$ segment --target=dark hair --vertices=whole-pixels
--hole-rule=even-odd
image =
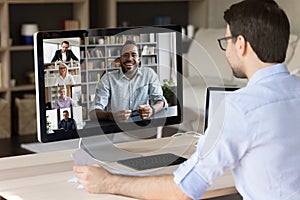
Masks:
[[[124,47],[131,44],[137,47],[138,55],[140,55],[139,48],[135,41],[131,40],[126,40],[121,49],[121,53],[122,52]]]
[[[64,41],[60,44],[62,45],[64,43],[68,45],[69,46],[70,46],[68,41]]]
[[[64,110],[63,113],[65,113],[69,115],[69,114],[68,110]]]
[[[285,13],[278,5],[275,1],[271,0],[246,0],[239,3],[232,5],[229,9],[224,12],[224,18],[230,28],[231,34],[234,36],[242,35],[251,45],[252,48],[256,53],[259,59],[264,62],[273,62],[280,63],[284,62],[288,45],[290,32],[290,28],[289,21]]]

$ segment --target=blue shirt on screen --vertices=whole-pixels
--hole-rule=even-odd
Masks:
[[[216,138],[215,142],[208,148],[204,151],[204,145],[198,145],[196,152],[174,172],[174,179],[183,192],[194,199],[199,199],[210,186],[217,177],[222,175],[228,167],[232,171],[235,183],[237,189],[244,199],[251,200],[263,199],[268,200],[273,200],[277,199],[284,200],[300,200],[300,155],[299,151],[300,145],[300,78],[291,75],[283,64],[278,64],[258,70],[248,82],[247,86],[232,93],[226,96],[224,103],[216,113],[212,122],[205,133],[206,141],[211,135]]]
[[[166,100],[165,100],[159,79],[157,75],[154,70],[148,67],[139,67],[136,75],[131,79],[127,78],[121,70],[117,70],[111,71],[105,74],[97,84],[96,88],[94,104],[92,109],[99,109],[104,110],[106,107],[108,111],[115,112],[121,110],[137,110],[138,106],[141,105],[149,104],[149,100],[153,105],[156,101],[161,100],[165,102],[165,108],[167,105]]]

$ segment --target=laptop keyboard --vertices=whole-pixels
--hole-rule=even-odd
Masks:
[[[165,153],[163,154],[159,154],[147,156],[140,157],[122,160],[116,161],[119,163],[137,170],[143,170],[162,167],[168,166],[177,165],[183,162],[188,159],[176,155],[171,153]]]

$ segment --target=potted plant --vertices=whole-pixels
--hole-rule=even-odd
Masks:
[[[46,129],[47,133],[50,133],[51,131],[51,121],[49,121],[49,117],[47,114],[46,119]]]
[[[162,88],[164,97],[165,97],[167,101],[169,106],[176,105],[177,97],[176,99],[175,90],[175,82],[174,84],[173,80],[164,79],[163,82]]]

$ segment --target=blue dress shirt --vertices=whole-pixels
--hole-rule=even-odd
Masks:
[[[106,73],[97,84],[96,88],[94,104],[91,110],[95,109],[99,109],[104,110],[106,107],[108,111],[115,112],[121,110],[137,110],[139,105],[149,104],[149,99],[152,104],[154,104],[159,100],[166,102],[164,97],[160,82],[158,77],[154,70],[148,67],[139,67],[136,75],[131,79],[127,78],[124,73],[120,70],[116,70]],[[167,103],[164,104],[167,106]]]
[[[300,200],[300,194],[300,78],[291,75],[283,64],[278,64],[258,70],[249,81],[246,87],[238,90],[226,96],[225,100],[216,113],[212,122],[205,133],[204,142],[200,142],[195,153],[174,172],[174,180],[185,194],[194,199],[199,199],[210,186],[217,177],[222,175],[226,169],[230,168],[234,176],[235,184],[237,189],[244,199],[251,200],[263,199],[264,200]],[[215,138],[214,142],[207,147],[205,144],[209,137]]]

